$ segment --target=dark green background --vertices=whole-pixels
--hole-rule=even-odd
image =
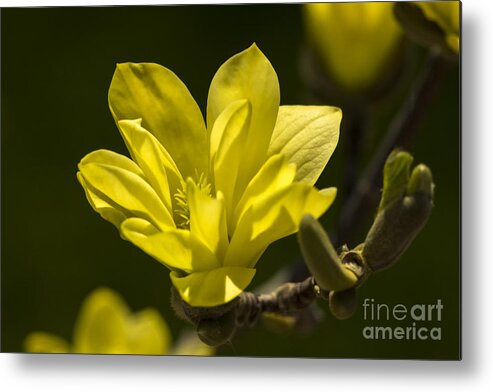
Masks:
[[[1,177],[2,183],[1,351],[22,351],[22,341],[30,331],[43,330],[69,339],[79,306],[87,294],[102,284],[120,292],[134,310],[149,306],[157,307],[169,323],[175,338],[185,326],[170,310],[168,271],[137,248],[122,240],[113,226],[103,220],[91,209],[75,176],[77,163],[88,152],[101,148],[127,153],[107,107],[107,92],[116,62],[157,62],[173,70],[186,84],[203,110],[210,81],[218,67],[229,57],[256,42],[272,63],[279,76],[283,104],[308,103],[299,70],[298,58],[304,43],[300,5],[251,5],[247,6],[214,6],[5,9],[1,10],[2,102]],[[442,326],[442,341],[367,341],[362,338],[363,321],[361,307],[350,321],[336,321],[321,302],[325,319],[310,336],[277,334],[261,325],[243,332],[220,352],[225,355],[408,358],[459,358],[459,277],[459,78],[457,66],[452,66],[443,85],[420,128],[411,150],[418,162],[424,162],[432,168],[436,184],[436,205],[429,223],[400,262],[391,269],[376,275],[359,291],[360,298],[374,298],[379,303],[396,304],[435,303],[439,297],[445,306]],[[259,263],[254,285],[260,284],[282,266],[293,262],[299,255],[295,237],[290,237],[271,246]],[[320,187],[341,184],[345,159],[343,122],[340,145],[318,183]],[[396,100],[392,99],[374,121],[374,130],[364,143],[365,155],[371,153],[378,136],[387,125]],[[340,194],[323,223],[333,225],[343,198]],[[420,59],[423,51],[410,45]]]

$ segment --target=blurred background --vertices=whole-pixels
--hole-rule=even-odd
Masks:
[[[2,98],[1,181],[2,189],[1,248],[1,349],[5,352],[23,352],[23,341],[31,331],[47,331],[70,341],[79,309],[84,298],[99,285],[115,289],[134,311],[150,306],[157,308],[169,325],[175,340],[187,325],[173,315],[170,305],[168,270],[128,242],[122,241],[114,227],[101,219],[90,207],[75,176],[78,161],[89,152],[101,148],[128,154],[107,106],[107,91],[117,62],[155,62],[168,67],[182,79],[204,112],[209,84],[217,68],[228,58],[256,42],[275,68],[281,84],[281,104],[328,104],[342,107],[344,115],[339,145],[316,186],[337,186],[340,190],[335,203],[321,221],[329,232],[351,247],[363,241],[375,210],[369,207],[358,219],[358,227],[346,237],[341,235],[339,217],[351,185],[347,183],[349,154],[354,143],[350,127],[354,112],[364,116],[364,132],[357,137],[360,160],[353,169],[356,179],[370,159],[399,107],[416,99],[409,89],[427,64],[428,50],[403,37],[396,52],[395,75],[387,70],[380,93],[369,94],[329,92],[321,95],[313,87],[324,85],[308,44],[301,5],[172,6],[76,8],[1,9]],[[453,62],[447,65],[443,78],[408,146],[416,161],[425,163],[432,169],[436,185],[435,206],[429,223],[400,261],[390,269],[374,275],[359,291],[359,299],[374,298],[377,303],[413,305],[434,303],[440,298],[444,306],[441,341],[365,340],[361,329],[370,323],[364,320],[361,305],[352,320],[338,321],[330,313],[325,302],[318,303],[324,320],[307,332],[275,330],[264,323],[240,331],[230,344],[220,349],[217,355],[457,359],[460,345],[460,110],[459,65]],[[268,281],[279,269],[299,265],[300,256],[294,235],[270,246],[260,261],[252,289]]]

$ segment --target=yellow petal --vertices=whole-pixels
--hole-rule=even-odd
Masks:
[[[300,220],[304,214],[308,213],[317,218],[325,212],[335,199],[336,192],[335,187],[318,191],[309,184],[301,183],[295,183],[254,202],[243,215],[238,223],[237,228],[233,236],[223,265],[243,266],[253,268],[268,245],[277,240],[294,233],[298,230]]]
[[[102,162],[98,159],[94,160],[92,154],[88,154],[79,164],[79,169],[84,181],[83,182],[112,204],[118,206],[119,210],[124,211],[125,216],[134,216],[143,218],[151,222],[158,228],[174,227],[174,222],[170,213],[149,183],[133,170],[129,170],[123,165],[115,166],[113,161]],[[130,166],[130,161],[127,157],[125,165]]]
[[[180,278],[176,273],[171,272],[170,276],[173,284],[180,294],[182,299],[192,306],[201,307],[209,307],[221,305],[232,300],[240,294],[249,285],[255,274],[255,270],[251,268],[233,267],[226,267],[203,272],[197,272]]]
[[[84,179],[81,172],[77,172],[77,178],[84,190],[88,200],[93,209],[97,212],[106,220],[112,223],[118,228],[123,221],[133,214],[114,202],[96,189],[90,186]],[[82,159],[81,163],[95,163],[110,164],[116,166],[134,173],[139,177],[144,178],[144,174],[140,168],[133,161],[122,155],[108,150],[101,149],[88,154]]]
[[[157,310],[150,308],[136,313],[129,322],[128,353],[133,354],[162,355],[169,353],[171,342],[171,334],[168,326]]]
[[[179,270],[189,273],[195,271],[201,271],[219,267],[219,263],[214,253],[209,250],[209,248],[187,230],[176,229],[172,228],[162,232],[157,230],[153,225],[143,219],[135,218],[130,218],[123,222],[121,229],[122,235],[131,242],[155,259],[163,264],[168,268],[174,270]]]
[[[178,167],[183,177],[194,176],[196,171],[200,173],[207,173],[208,159],[208,136],[200,110],[187,88],[173,72],[157,64],[147,63],[136,64],[130,63],[118,64],[113,77],[109,91],[109,105],[116,122],[125,119],[136,119],[141,118],[143,127],[153,134],[166,149]]]
[[[127,157],[109,150],[101,149],[92,152],[88,154],[81,160],[80,164],[93,163],[97,163],[111,165],[133,173],[142,178],[145,178],[144,174],[140,167],[133,161]]]
[[[249,134],[244,150],[249,152],[249,156],[244,162],[245,184],[256,173],[265,160],[269,143],[276,120],[280,99],[279,83],[276,73],[269,61],[254,43],[251,47],[235,55],[225,62],[219,69],[212,80],[208,96],[207,109],[207,121],[209,133],[213,129],[213,125],[218,117],[231,103],[237,100],[247,99],[251,105],[251,122]]]
[[[245,145],[247,138],[251,115],[251,106],[247,100],[240,100],[234,102],[224,110],[215,122],[211,135],[211,155],[213,170],[215,187],[216,191],[221,191],[224,196],[227,215],[227,225],[230,236],[233,230],[232,223],[234,208],[244,189],[240,189],[237,185],[243,184],[243,181],[238,182],[237,180],[242,174],[242,165],[246,158],[243,154]]]
[[[77,171],[77,178],[79,182],[82,186],[85,192],[87,200],[95,211],[99,213],[102,218],[108,221],[113,224],[118,228],[119,228],[122,222],[129,217],[129,212],[121,208],[110,200],[106,198],[102,195],[98,194],[97,190],[93,189],[85,182],[83,177],[81,173]]]
[[[48,333],[40,332],[33,332],[28,335],[24,342],[24,349],[26,352],[37,353],[67,353],[70,351],[69,344],[63,339],[57,336]]]
[[[129,316],[129,310],[123,300],[118,294],[111,290],[106,288],[101,288],[92,292],[86,299],[83,304],[77,320],[74,332],[74,352],[81,353],[125,354],[128,350],[127,343],[127,332],[126,323]]]
[[[337,145],[339,137],[339,130],[342,117],[342,112],[339,108],[326,106],[281,106],[270,144],[268,155],[281,154],[285,155],[291,163],[296,164],[296,181],[302,181],[313,185],[321,174]]]
[[[259,200],[270,195],[275,192],[286,187],[292,183],[296,174],[296,168],[295,164],[289,164],[285,156],[278,154],[270,157],[265,163],[257,174],[250,182],[236,208],[234,220],[234,227],[236,227],[237,223],[243,214],[247,211],[250,206]]]
[[[202,190],[189,178],[187,182],[187,191],[190,214],[190,230],[193,235],[208,247],[211,252],[217,256],[219,261],[223,260],[228,244],[228,239],[226,223],[226,216],[223,196],[219,191],[216,199],[208,195]]]
[[[118,125],[131,155],[138,164],[144,173],[146,177],[171,214],[174,209],[174,195],[181,186],[183,180],[175,163],[167,151],[153,135],[141,126],[141,119],[136,120],[122,120],[118,122]]]

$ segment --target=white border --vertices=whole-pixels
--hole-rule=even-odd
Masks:
[[[0,354],[0,390],[5,391],[108,391],[115,390],[119,392],[152,390],[167,391],[251,391],[256,390],[281,391],[349,391],[353,390],[382,392],[389,391],[487,391],[493,384],[493,258],[488,253],[492,238],[493,185],[491,181],[493,169],[493,122],[490,117],[492,111],[493,73],[493,2],[482,0],[463,0],[463,7],[463,358],[462,362],[270,359],[238,358],[186,358],[28,355]],[[120,1],[0,1],[0,6],[163,4],[163,1]],[[201,3],[198,1],[182,1],[179,3]]]

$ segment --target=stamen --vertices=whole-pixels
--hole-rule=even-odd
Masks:
[[[180,220],[177,224],[177,228],[189,229],[190,223],[190,214],[187,199],[186,187],[186,183],[183,185],[184,189],[179,189],[174,195],[177,207],[174,211]]]
[[[190,212],[188,202],[188,195],[186,182],[183,182],[182,189],[178,189],[174,196],[176,203],[176,207],[177,207],[174,211],[178,220],[176,223],[177,227],[183,229],[190,229]],[[195,179],[192,180],[199,190],[204,193],[208,196],[210,196],[212,187],[207,181],[207,176],[203,173],[199,174],[197,170],[195,170]]]

